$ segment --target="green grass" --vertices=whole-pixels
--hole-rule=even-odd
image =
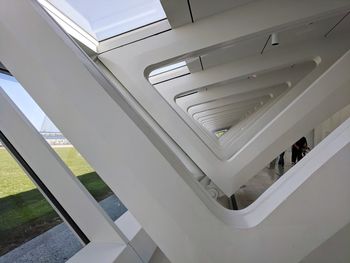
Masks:
[[[35,186],[29,178],[25,174],[19,166],[14,160],[12,156],[4,148],[0,148],[0,198],[6,197],[10,195],[15,195],[15,194],[31,190],[35,188]]]
[[[0,199],[12,195],[14,195],[35,189],[35,186],[29,178],[23,171],[10,154],[4,148],[0,148]],[[72,147],[67,147],[63,148],[54,148],[56,152],[71,170],[76,177],[77,175],[79,179],[97,200],[101,200],[104,196],[101,192],[106,191],[110,193],[109,189],[80,154]]]
[[[5,149],[0,148],[0,255],[4,254],[23,243],[46,231],[56,225],[62,222],[51,206],[36,188],[32,182],[13,158]],[[98,201],[102,200],[112,193],[108,187],[99,177],[78,152],[71,146],[66,148],[56,148],[54,149],[71,170],[94,197]]]
[[[71,170],[72,171],[74,175],[78,176],[93,172],[95,172],[94,171],[86,161],[75,148],[71,147],[65,147],[63,148],[53,148],[56,152]]]

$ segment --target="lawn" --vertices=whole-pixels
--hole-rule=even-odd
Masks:
[[[46,231],[56,225],[63,222],[16,162],[13,158],[4,148],[0,148],[0,255],[4,254],[23,243]],[[54,149],[71,170],[94,197],[98,201],[103,199],[112,194],[111,190],[108,187],[98,176],[79,153],[72,147],[67,147],[63,148],[56,148]]]

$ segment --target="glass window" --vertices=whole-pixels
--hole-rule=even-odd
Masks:
[[[182,61],[177,63],[169,65],[153,70],[149,75],[149,77],[150,77],[164,73],[170,71],[186,66],[186,62],[184,61]]]
[[[73,0],[39,0],[39,2],[45,5],[47,2],[54,6],[61,13],[80,27],[97,40],[100,41],[138,28],[166,18],[165,13],[159,0],[103,0],[95,1]]]
[[[0,86],[39,132],[52,147],[74,174],[90,193],[100,204],[105,211],[111,218],[114,221],[122,215],[127,210],[118,198],[114,195],[112,191],[104,182],[83,157],[75,148],[64,136],[45,114],[13,76],[7,75],[0,73]]]
[[[190,74],[190,72],[185,61],[184,61],[169,65],[156,69],[151,72],[150,73],[148,79],[151,84],[155,85],[169,80],[189,74]]]
[[[62,220],[30,179],[2,144],[0,146],[0,262],[65,262],[82,248],[82,244],[78,238]]]

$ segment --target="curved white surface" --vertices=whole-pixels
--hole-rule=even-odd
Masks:
[[[198,182],[194,180],[181,158],[186,159],[175,151],[176,147],[150,117],[145,117],[141,107],[123,92],[123,87],[116,82],[117,89],[103,76],[92,62],[71,41],[33,2],[17,0],[7,0],[6,11],[0,8],[0,58],[59,128],[92,165],[138,220],[145,230],[173,263],[215,262],[230,263],[233,259],[237,262],[262,263],[298,262],[335,233],[350,222],[349,192],[350,121],[348,120],[321,143],[307,156],[258,199],[256,203],[242,211],[223,210],[200,188],[195,186]],[[264,141],[267,148],[259,153],[268,158],[278,151],[282,140],[292,141],[308,127],[289,116],[303,113],[304,122],[315,116],[321,119],[341,105],[348,102],[350,53],[346,53],[340,60],[315,82],[288,108],[277,115],[278,122],[267,125],[262,132],[268,134],[270,129],[284,127],[279,137],[272,134],[274,141]],[[319,101],[337,101],[337,106],[332,103],[326,109],[313,100],[311,89],[317,89],[323,96],[318,97]],[[251,166],[264,161],[257,156]],[[38,37],[45,34],[45,42]],[[40,79],[32,72],[40,72]],[[321,112],[314,116],[313,111]],[[306,103],[308,108],[300,107]],[[28,24],[37,26],[28,28]],[[330,191],[333,195],[324,195]],[[328,89],[332,84],[335,89]]]

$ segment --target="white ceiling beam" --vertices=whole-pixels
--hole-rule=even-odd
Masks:
[[[193,73],[200,71],[204,70],[203,69],[203,67],[200,57],[194,57],[196,58],[191,58],[186,60],[186,64],[190,72]]]
[[[266,101],[271,100],[270,94],[268,93],[263,93],[263,95],[259,96],[254,96],[254,97],[247,100],[243,99],[240,101],[235,98],[235,96],[231,96],[220,100],[212,101],[207,103],[194,106],[192,106],[189,110],[190,115],[193,116],[197,113],[204,112],[208,110],[216,109],[220,109],[224,107],[232,107],[237,105],[239,106],[243,104],[248,103],[251,101]]]
[[[237,110],[248,105],[251,107],[253,107],[258,104],[260,105],[261,101],[261,98],[257,99],[254,99],[245,101],[236,104],[236,103],[220,107],[217,107],[213,109],[207,109],[194,114],[191,116],[196,120],[198,120],[200,118],[214,114],[226,111]]]
[[[276,85],[282,83],[290,83],[290,85],[294,85],[296,83],[311,71],[316,65],[314,61],[309,61],[304,63],[295,65],[293,68],[289,66],[286,68],[274,71],[259,75],[257,78],[243,79],[236,80],[229,84],[221,87],[214,87],[201,89],[198,93],[177,99],[176,98],[176,103],[184,110],[195,104],[205,103],[205,102],[247,92],[257,91],[261,88]]]
[[[198,122],[204,124],[202,123],[214,122],[228,119],[233,120],[241,118],[242,116],[243,115],[250,111],[254,109],[254,106],[248,105],[246,106],[241,108],[228,111],[220,112],[206,116],[202,117],[197,120]]]
[[[190,105],[186,104],[186,101],[180,101],[176,100],[176,102],[179,106],[181,108],[187,113],[191,106],[192,107],[200,105],[202,105],[202,109],[206,107],[206,103],[216,101],[228,101],[231,103],[235,102],[239,102],[272,94],[276,95],[287,90],[289,87],[287,83],[278,83],[273,86],[264,87],[253,91],[244,92],[226,97],[215,99],[208,101],[191,104]]]
[[[221,82],[222,83],[228,83],[232,80],[250,76],[254,74],[258,75],[270,71],[311,60],[322,54],[331,52],[339,46],[339,41],[346,41],[346,39],[339,38],[338,40],[332,39],[325,41],[325,39],[314,39],[301,43],[292,46],[280,47],[265,53],[262,55],[258,54],[240,59],[229,63],[210,68],[202,72],[199,72],[175,79],[170,82],[160,84],[155,87],[165,98],[170,99],[175,97],[176,95],[205,87],[209,87]]]
[[[177,1],[169,0],[160,0],[163,8],[166,14],[168,20],[172,28],[176,28],[186,24],[192,23],[192,20],[190,11],[187,0],[175,0]]]

